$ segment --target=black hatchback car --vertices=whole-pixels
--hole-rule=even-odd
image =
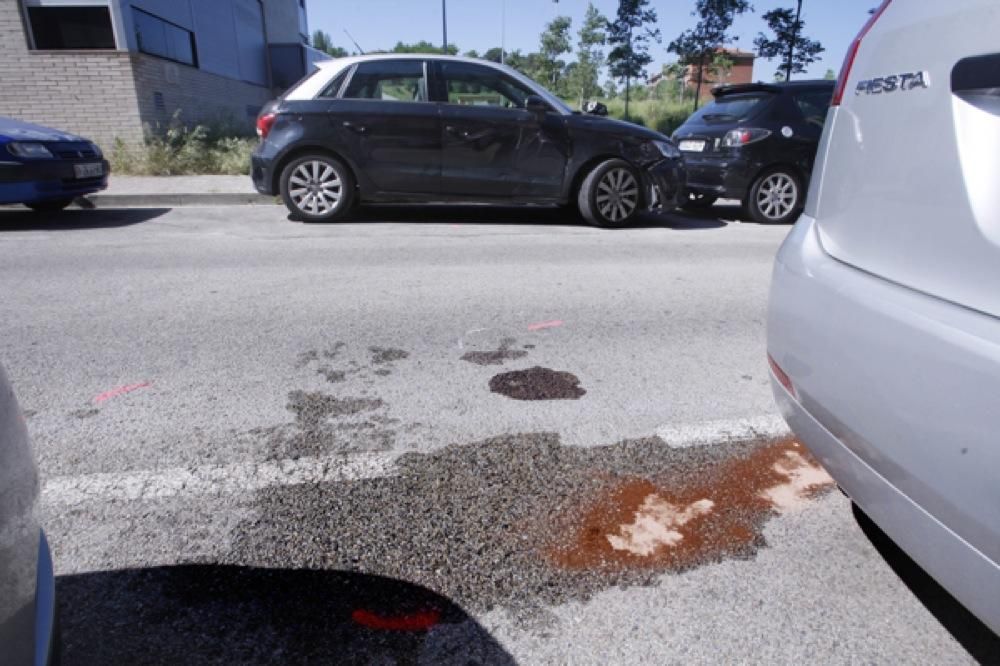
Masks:
[[[690,208],[709,207],[719,198],[741,199],[749,216],[760,223],[783,223],[795,221],[804,206],[810,174],[836,82],[823,80],[768,84],[748,84],[725,86],[713,90],[715,101],[697,111],[674,133],[673,138],[684,155],[687,168],[687,196],[681,205]]]
[[[594,105],[590,114],[576,113],[544,88],[511,68],[487,61],[431,55],[384,55],[347,58],[322,63],[319,69],[261,111],[257,125],[261,141],[252,158],[254,187],[263,194],[280,194],[294,217],[308,221],[342,219],[357,202],[453,202],[576,206],[587,221],[600,226],[623,226],[644,210],[673,208],[684,187],[683,157],[668,137],[642,127],[602,117],[602,106]]]

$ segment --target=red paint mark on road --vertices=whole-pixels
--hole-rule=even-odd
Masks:
[[[94,403],[99,404],[111,399],[139,389],[145,388],[150,386],[151,382],[143,382],[134,384],[123,386],[101,393],[94,398]]]
[[[562,326],[565,323],[561,320],[555,320],[549,321],[531,324],[527,327],[529,331],[535,331],[558,327]]]
[[[440,612],[433,610],[398,616],[382,616],[363,609],[356,609],[352,614],[353,622],[368,628],[389,631],[426,631],[437,625],[440,620]]]
[[[451,224],[450,227],[454,229],[459,229],[463,228],[463,225],[457,224]]]

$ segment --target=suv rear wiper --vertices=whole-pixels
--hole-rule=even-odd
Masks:
[[[736,119],[738,118],[734,115],[726,113],[711,113],[701,116],[705,120],[728,119]]]

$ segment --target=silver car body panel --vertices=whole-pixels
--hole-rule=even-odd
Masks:
[[[52,566],[47,544],[40,530],[37,518],[39,480],[23,417],[4,371],[0,366],[0,662],[14,665],[47,663],[51,653],[55,606]]]
[[[826,133],[830,145],[837,147],[816,163],[808,212],[819,220],[819,231],[825,249],[840,260],[890,280],[985,313],[1000,316],[1000,158],[1000,95],[995,91],[952,93],[952,73],[958,63],[966,58],[1000,53],[1000,3],[995,0],[894,0],[862,43],[849,77],[842,106],[833,110]],[[928,87],[873,93],[859,92],[860,82],[915,72],[925,73]]]
[[[795,387],[792,393],[774,380],[776,401],[793,429],[853,499],[910,556],[996,632],[1000,626],[1000,292],[1000,89],[953,92],[951,72],[963,59],[1000,53],[1000,4],[994,0],[894,0],[862,42],[840,106],[831,108],[820,146],[805,212],[780,250],[774,270],[768,320],[768,351]],[[929,86],[885,92],[875,79],[915,71],[925,72]]]

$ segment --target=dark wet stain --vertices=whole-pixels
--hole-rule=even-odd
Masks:
[[[340,370],[336,370],[328,366],[321,366],[317,368],[317,374],[321,375],[330,383],[340,383],[346,380],[347,372]]]
[[[353,415],[381,408],[384,404],[381,399],[373,399],[353,397],[342,398],[317,392],[294,391],[289,394],[289,401],[287,408],[295,414],[297,423],[305,430],[314,429],[321,425],[328,419]]]
[[[483,366],[492,365],[503,365],[505,361],[519,359],[527,356],[527,352],[522,350],[516,350],[511,348],[517,341],[511,338],[506,338],[501,341],[498,349],[491,351],[472,351],[468,352],[461,357],[461,360]]]
[[[502,606],[520,623],[533,626],[551,605],[590,598],[596,592],[619,586],[656,584],[664,571],[692,567],[726,558],[752,558],[766,543],[760,528],[772,513],[767,507],[754,507],[734,524],[748,529],[752,537],[723,550],[706,550],[677,568],[665,561],[631,566],[566,566],[551,555],[561,546],[571,553],[588,511],[606,497],[614,497],[623,486],[645,482],[658,492],[675,492],[679,500],[710,479],[736,483],[718,490],[743,494],[739,478],[725,471],[732,461],[755,459],[756,452],[774,445],[766,441],[724,442],[714,446],[672,450],[656,437],[596,447],[563,447],[555,433],[528,433],[451,446],[428,454],[407,454],[398,461],[395,476],[344,483],[291,488],[268,488],[257,493],[254,516],[235,529],[232,558],[256,566],[298,567],[355,571],[403,579],[427,587],[478,613]],[[760,485],[750,478],[749,489]],[[608,529],[621,529],[611,521]]]
[[[536,348],[536,345],[532,344],[527,344],[523,345],[523,348],[527,350],[532,350]]]
[[[298,369],[303,368],[313,362],[318,361],[319,357],[319,352],[316,350],[311,350],[300,353],[298,356],[295,366]]]
[[[541,400],[576,400],[586,394],[585,390],[579,386],[580,380],[573,374],[536,366],[528,369],[498,374],[489,381],[490,391],[518,400],[532,401]]]
[[[741,379],[748,381],[752,381],[753,379],[754,378],[750,375],[743,375],[742,374]]]
[[[369,347],[369,351],[372,355],[371,362],[375,365],[381,365],[391,363],[399,360],[403,360],[409,358],[409,352],[400,349],[377,347]]]
[[[335,359],[346,346],[346,343],[342,342],[337,342],[333,347],[327,350],[323,351],[323,358],[330,360]]]
[[[392,371],[386,368],[382,368],[374,371],[375,375],[382,377],[390,376],[392,373]]]
[[[96,408],[83,408],[78,410],[73,411],[70,415],[78,419],[87,419],[96,416],[100,413],[100,410]]]

